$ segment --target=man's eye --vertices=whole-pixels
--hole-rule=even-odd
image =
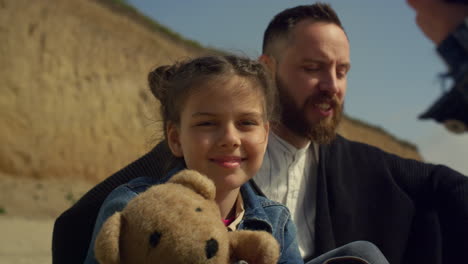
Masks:
[[[339,71],[337,72],[337,76],[338,78],[342,78],[346,77],[347,73],[347,72],[343,70],[344,71]]]
[[[336,74],[338,78],[345,78],[347,75],[349,70],[349,66],[345,66],[339,65],[341,66],[338,66],[336,70]]]

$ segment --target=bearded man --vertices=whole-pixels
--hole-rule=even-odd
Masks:
[[[337,15],[328,5],[315,4],[310,6],[300,6],[283,11],[273,18],[265,31],[263,45],[263,55],[259,58],[273,71],[279,91],[282,113],[280,122],[272,127],[264,163],[261,170],[254,179],[265,195],[286,205],[290,210],[298,229],[298,242],[303,257],[307,259],[354,240],[367,240],[377,245],[391,263],[451,263],[468,258],[468,178],[448,168],[401,158],[367,145],[347,140],[335,133],[342,114],[347,84],[347,74],[350,68],[350,51],[348,38]]]

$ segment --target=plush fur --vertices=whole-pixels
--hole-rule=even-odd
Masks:
[[[279,247],[277,242],[270,233],[259,231],[240,231],[228,232],[221,220],[219,209],[214,201],[215,195],[215,187],[212,181],[195,171],[189,170],[184,170],[173,176],[168,183],[153,186],[129,202],[122,212],[117,212],[106,221],[96,239],[95,248],[96,257],[101,264],[134,263],[169,263],[180,264],[192,263],[225,264],[243,260],[250,264],[268,264],[277,263],[279,256]]]

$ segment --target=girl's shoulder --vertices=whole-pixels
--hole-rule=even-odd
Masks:
[[[283,212],[289,216],[289,211],[287,207],[280,203],[269,199],[265,196],[260,193],[258,193],[254,187],[251,182],[246,182],[241,188],[241,194],[243,198],[244,202],[244,206],[248,208],[261,208],[266,211],[274,211]]]
[[[152,177],[144,176],[133,179],[130,181],[118,187],[119,188],[123,188],[136,193],[137,194],[141,193],[145,191],[150,187],[154,185],[162,184],[168,181],[178,170],[173,170],[163,177]]]
[[[289,209],[284,205],[278,202],[269,199],[263,196],[259,196],[258,198],[261,206],[270,219],[274,218],[289,219],[291,216]]]
[[[142,177],[136,178],[121,186],[118,188],[126,188],[138,194],[143,192],[147,190],[150,187],[154,185],[159,184],[163,181],[162,180],[157,178],[144,176],[145,177]]]
[[[152,186],[161,183],[161,179],[159,179],[152,177],[148,177],[139,177],[132,180],[119,186],[110,192],[110,193],[106,198],[101,207],[104,208],[111,208],[110,210],[122,209],[126,204],[136,196],[145,191]]]
[[[270,198],[264,197],[266,196],[257,195],[257,198],[259,202],[262,207],[278,207],[282,208],[287,209],[287,207],[280,203],[269,199]]]

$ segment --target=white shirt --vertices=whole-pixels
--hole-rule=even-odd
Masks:
[[[255,182],[269,199],[282,203],[289,208],[293,221],[297,227],[297,238],[300,252],[303,258],[309,257],[313,254],[314,250],[315,219],[316,213],[316,181],[318,158],[318,145],[314,144],[298,149],[288,143],[270,131],[269,140],[261,169],[254,177]]]

